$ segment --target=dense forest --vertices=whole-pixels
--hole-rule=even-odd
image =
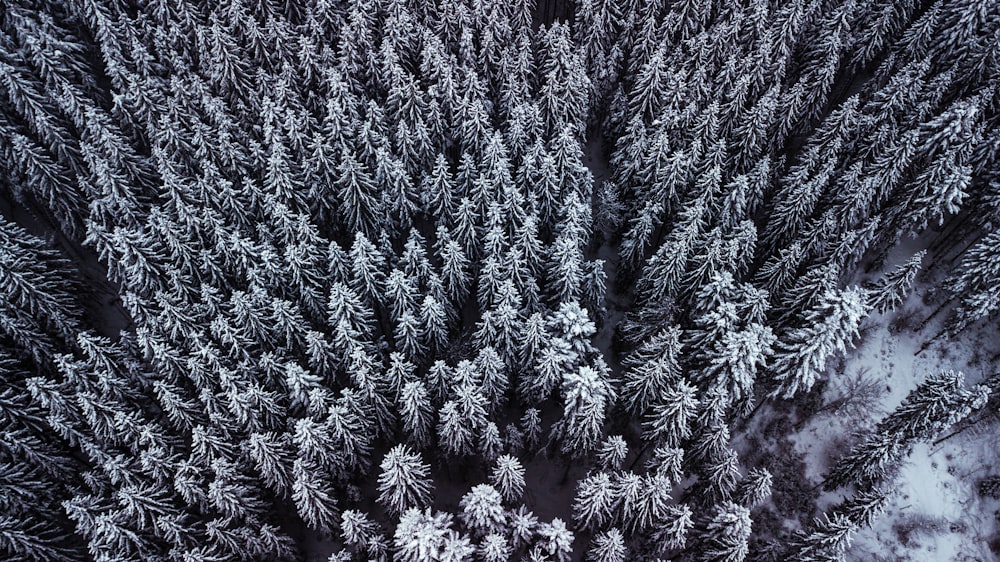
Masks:
[[[948,270],[923,321],[940,324],[934,343],[994,326],[1000,301],[1000,8],[996,0],[509,0],[6,0],[0,11],[0,559],[35,562],[108,561],[184,562],[350,560],[416,561],[844,561],[853,535],[876,521],[913,446],[942,437],[964,420],[997,409],[1000,377],[948,369],[915,382],[905,399],[850,439],[819,486],[839,500],[774,516],[772,489],[784,484],[761,457],[739,454],[762,420],[808,415],[818,389],[843,373],[834,367],[860,339],[865,323],[900,306],[923,271],[941,265]]]

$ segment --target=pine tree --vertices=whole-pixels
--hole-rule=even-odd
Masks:
[[[571,37],[566,26],[558,23],[553,25],[543,39],[545,55],[539,74],[542,78],[540,97],[540,108],[548,135],[553,136],[564,126],[570,126],[577,135],[583,132],[586,122],[591,87],[590,81],[585,72],[584,62],[578,54],[574,54]]]
[[[772,474],[765,468],[751,470],[737,488],[736,497],[737,503],[751,510],[759,505],[771,495],[772,481]]]
[[[454,532],[451,528],[452,522],[452,514],[444,513],[432,513],[430,509],[423,511],[416,508],[410,508],[401,515],[393,537],[393,550],[396,559],[402,562],[422,562],[428,559],[439,559],[447,539],[453,536]]]
[[[704,370],[699,373],[696,378],[711,385],[717,385],[725,389],[734,403],[750,399],[758,371],[764,368],[773,351],[772,347],[776,339],[769,326],[753,323],[743,330],[732,329],[724,332],[720,340],[716,341],[708,353],[709,363]]]
[[[292,482],[291,469],[293,461],[293,452],[286,434],[282,435],[269,432],[252,434],[248,442],[249,453],[255,465],[268,487],[281,496],[287,496]]]
[[[951,293],[960,297],[960,302],[949,325],[950,332],[954,333],[987,316],[1000,307],[1000,295],[993,281],[1000,275],[1000,260],[996,259],[994,249],[1000,238],[1000,233],[995,232],[986,235],[965,253],[958,271],[950,279]]]
[[[502,498],[495,488],[489,485],[483,484],[474,487],[461,498],[460,505],[462,509],[461,517],[464,524],[478,535],[483,536],[501,531],[504,527],[506,518],[502,504]]]
[[[497,533],[491,533],[484,537],[479,546],[479,556],[486,562],[504,562],[510,559],[513,553],[512,549],[508,541],[503,534]]]
[[[527,408],[522,415],[520,422],[524,434],[525,444],[526,448],[530,450],[538,443],[542,431],[540,413],[538,409],[534,408]]]
[[[836,561],[845,560],[845,551],[850,544],[851,538],[858,526],[850,521],[847,517],[841,514],[829,515],[825,514],[821,517],[814,519],[808,531],[799,531],[792,537],[789,551],[797,560],[810,561]]]
[[[466,455],[471,451],[473,435],[466,422],[462,417],[462,413],[457,402],[453,400],[445,402],[439,413],[439,422],[437,426],[438,441],[445,453],[454,456]]]
[[[499,429],[494,421],[490,421],[486,423],[481,432],[479,444],[479,450],[482,460],[488,463],[491,463],[498,458],[503,448],[503,444]]]
[[[857,335],[858,326],[869,310],[864,290],[854,288],[838,292],[831,292],[824,295],[818,307],[808,312],[803,327],[792,329],[777,340],[774,362],[770,368],[778,387],[771,394],[788,398],[800,391],[810,389],[817,375],[822,373],[828,359],[838,353],[843,353]]]
[[[622,532],[616,528],[612,528],[595,536],[591,541],[591,545],[586,558],[591,562],[626,562],[628,552]]]
[[[644,424],[644,439],[664,443],[669,447],[678,447],[682,441],[691,435],[691,424],[694,418],[699,401],[696,397],[696,388],[682,382],[675,387],[664,392],[661,399],[654,405],[650,414]]]
[[[613,388],[604,374],[590,367],[583,366],[575,373],[568,373],[564,375],[561,387],[561,393],[563,401],[563,416],[553,427],[553,434],[559,440],[562,453],[575,457],[581,457],[591,452],[597,445],[602,435],[606,412],[613,404],[616,397]]]
[[[574,536],[572,532],[568,530],[564,522],[560,518],[555,518],[549,523],[544,523],[539,525],[537,531],[539,537],[539,541],[536,547],[542,552],[551,557],[557,562],[568,562],[571,557]]]
[[[715,507],[712,511],[711,519],[706,523],[703,533],[699,535],[698,540],[699,550],[704,559],[716,562],[740,562],[745,559],[748,552],[748,546],[747,541],[750,535],[752,523],[749,512],[746,508],[729,502],[725,502]]]
[[[337,191],[339,200],[343,202],[339,208],[343,210],[341,219],[348,229],[371,236],[377,232],[376,225],[381,216],[380,203],[376,196],[375,180],[370,173],[358,160],[353,154],[347,152],[339,164],[337,178],[333,184]]]
[[[471,280],[468,272],[469,263],[466,251],[459,242],[453,240],[449,237],[443,238],[439,237],[440,248],[439,256],[442,261],[441,277],[447,294],[450,298],[454,306],[463,303],[469,294]]]
[[[966,388],[962,372],[947,371],[929,377],[908,394],[907,398],[891,413],[878,423],[873,433],[867,436],[836,463],[826,478],[824,484],[829,489],[854,483],[862,488],[880,482],[886,475],[908,452],[916,442],[932,438],[985,403],[986,391],[983,387]]]
[[[394,334],[394,338],[396,342],[397,349],[410,360],[419,361],[421,357],[425,356],[427,349],[424,343],[426,337],[423,331],[423,327],[415,315],[408,310],[401,314],[395,326]]]
[[[590,475],[578,483],[573,505],[573,517],[577,524],[589,529],[598,529],[614,521],[617,500],[609,473],[601,471]]]
[[[356,510],[345,510],[341,515],[340,530],[344,543],[356,551],[364,552],[371,556],[378,558],[385,555],[387,547],[385,540],[379,531],[379,526],[364,513]]]
[[[871,292],[870,303],[871,308],[879,313],[883,313],[893,310],[903,302],[907,292],[911,287],[918,271],[926,254],[926,250],[922,250],[909,259],[906,263],[901,265],[881,278]]]
[[[693,527],[692,511],[685,503],[668,507],[668,514],[653,533],[655,543],[661,551],[668,551],[685,547],[689,530]]]
[[[392,514],[402,514],[408,509],[425,506],[431,501],[432,484],[429,477],[430,467],[422,461],[418,454],[412,452],[407,445],[397,445],[386,454],[380,466],[381,470],[378,480],[379,502]]]
[[[490,474],[490,480],[493,485],[500,493],[505,501],[515,503],[521,496],[525,489],[525,479],[524,468],[518,459],[509,455],[501,455],[495,462],[495,464]]]
[[[350,287],[370,304],[382,303],[384,298],[385,274],[385,257],[382,253],[363,232],[358,232],[350,250],[351,266],[351,272]]]
[[[301,459],[295,459],[292,470],[292,496],[299,515],[310,526],[317,529],[332,529],[338,520],[337,500],[333,493],[333,486],[325,477],[324,472],[317,464]]]
[[[615,470],[620,469],[629,451],[627,444],[621,435],[609,435],[602,443],[596,454],[599,467],[603,470]]]
[[[411,442],[420,449],[430,441],[433,417],[433,408],[430,397],[425,385],[422,381],[412,381],[405,384],[402,388],[399,401],[400,415],[403,425],[403,429]]]

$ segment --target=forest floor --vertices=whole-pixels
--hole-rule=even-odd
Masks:
[[[833,369],[819,406],[841,405],[809,416],[788,439],[804,464],[806,482],[816,487],[832,463],[853,444],[853,434],[870,427],[901,403],[908,393],[930,374],[946,370],[963,371],[968,385],[977,384],[995,372],[996,361],[1000,358],[1000,335],[990,326],[973,326],[951,339],[938,339],[921,352],[921,348],[941,330],[945,313],[922,325],[940,304],[941,296],[934,288],[944,281],[949,268],[942,264],[923,270],[908,298],[895,312],[870,317],[864,324],[859,344]],[[851,561],[894,561],[981,562],[1000,561],[1000,500],[981,497],[976,489],[983,478],[1000,474],[1000,424],[995,416],[989,416],[973,427],[935,443],[922,443],[914,448],[890,487],[893,494],[884,511],[872,527],[859,532],[846,558]],[[905,241],[889,256],[887,270],[903,262],[927,244],[924,239]],[[818,514],[841,499],[841,493],[824,493],[817,498]],[[853,282],[861,283],[872,279],[861,276]],[[936,258],[928,254],[924,264]]]

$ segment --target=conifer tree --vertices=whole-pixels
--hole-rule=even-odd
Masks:
[[[694,417],[699,402],[696,397],[696,388],[682,382],[675,387],[666,390],[654,406],[644,425],[644,437],[651,441],[663,442],[669,447],[678,447],[682,441],[691,435],[691,423]]]
[[[585,528],[600,528],[614,520],[617,501],[614,488],[609,473],[601,471],[590,475],[578,483],[573,505],[573,515],[576,522]]]
[[[752,523],[749,512],[746,508],[729,502],[725,502],[713,508],[711,517],[698,537],[699,550],[706,560],[711,560],[717,562],[739,562],[745,559],[748,551],[747,541],[750,535]]]
[[[626,370],[623,379],[622,400],[633,412],[640,413],[646,411],[649,406],[659,402],[680,374],[679,356],[681,345],[679,340],[681,332],[678,327],[667,327],[645,342],[625,360]]]
[[[591,541],[591,545],[587,554],[587,560],[594,562],[625,562],[628,552],[622,532],[616,528],[612,528],[595,536]]]
[[[628,453],[628,446],[621,435],[609,435],[602,443],[596,454],[600,469],[606,470],[615,470],[620,469]]]
[[[345,544],[352,548],[366,553],[370,556],[378,557],[385,555],[387,547],[384,538],[380,536],[378,525],[364,513],[356,510],[345,510],[341,516],[340,530]]]
[[[406,445],[398,445],[386,454],[380,466],[381,472],[378,479],[379,501],[389,512],[396,514],[403,514],[407,509],[425,507],[431,500],[432,484],[429,480],[429,473],[430,467],[422,461],[418,455],[410,450]]]
[[[539,537],[539,541],[535,548],[542,553],[551,557],[557,562],[568,562],[571,556],[574,537],[573,533],[567,529],[565,522],[558,518],[554,518],[550,523],[543,523],[538,526],[537,533]]]
[[[843,353],[857,335],[858,326],[868,311],[867,299],[863,290],[855,288],[837,292],[831,292],[824,295],[818,307],[808,312],[804,327],[792,329],[777,340],[774,360],[771,369],[778,387],[771,395],[789,397],[800,391],[808,390],[825,367],[827,360],[837,353]]]
[[[461,517],[466,527],[481,535],[499,532],[504,528],[506,518],[502,504],[502,498],[495,488],[489,485],[482,484],[473,487],[467,494],[462,497],[460,504],[462,511]]]
[[[496,461],[490,475],[490,479],[493,485],[500,493],[505,501],[513,503],[517,501],[525,490],[525,480],[524,469],[521,463],[515,457],[508,455],[502,455]]]
[[[396,559],[406,562],[421,562],[425,560],[439,558],[445,546],[445,541],[456,533],[451,529],[452,517],[449,513],[432,513],[430,509],[423,511],[415,507],[407,510],[401,515],[393,537],[393,549]]]
[[[578,457],[589,453],[596,447],[603,432],[606,412],[613,404],[616,397],[613,389],[604,374],[588,366],[583,366],[575,373],[568,373],[564,375],[561,387],[563,403],[563,417],[553,427],[553,433],[560,441],[561,450],[568,455]]]
[[[893,310],[902,303],[916,276],[921,267],[922,261],[926,254],[926,249],[916,254],[906,262],[887,274],[879,280],[871,293],[871,308],[880,313],[884,313]]]
[[[966,388],[964,382],[964,373],[952,371],[947,371],[930,376],[908,395],[906,399],[891,413],[878,423],[873,433],[867,436],[836,463],[826,478],[825,485],[829,489],[854,483],[862,488],[880,482],[894,465],[919,441],[930,439],[983,405],[986,399],[986,389],[981,386]]]
[[[428,443],[431,435],[433,408],[430,397],[425,385],[422,381],[412,381],[406,383],[401,389],[399,402],[400,414],[404,431],[412,442],[418,447],[422,447]]]
[[[308,524],[314,528],[321,529],[332,529],[338,516],[337,501],[333,493],[332,483],[325,477],[324,472],[318,464],[302,459],[295,459],[292,470],[292,497],[300,517]]]

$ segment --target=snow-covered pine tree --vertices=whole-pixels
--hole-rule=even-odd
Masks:
[[[428,390],[422,381],[417,380],[406,383],[401,389],[399,401],[400,416],[406,436],[417,448],[422,448],[429,443],[432,432],[432,427],[434,408]]]
[[[603,470],[615,470],[620,469],[629,451],[627,443],[621,435],[608,435],[601,444],[596,453],[599,468]]]
[[[748,551],[748,542],[751,532],[752,522],[749,512],[746,508],[730,502],[725,502],[713,507],[710,517],[701,528],[696,527],[697,535],[691,538],[693,544],[688,546],[689,550],[696,549],[700,557],[715,562],[742,562],[746,558]]]
[[[905,263],[884,275],[876,284],[870,294],[870,305],[873,310],[882,313],[888,312],[896,308],[905,300],[906,294],[910,289],[926,254],[926,250],[922,250],[913,256]]]
[[[505,501],[515,503],[521,496],[525,489],[525,471],[520,461],[515,457],[506,454],[498,457],[490,474],[490,480],[493,485],[500,493]]]
[[[324,470],[317,464],[300,458],[295,460],[292,470],[292,497],[300,517],[311,527],[321,529],[333,529],[338,518],[338,504],[332,484],[324,474]]]
[[[346,545],[357,552],[363,552],[369,556],[377,558],[385,556],[387,549],[386,539],[381,534],[379,526],[364,513],[356,510],[345,510],[341,515],[340,529],[341,537]]]
[[[680,328],[675,326],[669,326],[662,329],[626,358],[624,362],[625,370],[622,389],[622,402],[634,413],[644,413],[651,405],[661,402],[662,398],[671,386],[677,383],[680,373],[679,356],[681,351]]]
[[[564,521],[555,517],[550,523],[540,523],[537,529],[538,541],[533,550],[542,554],[557,562],[568,562],[571,558],[574,535],[566,526]]]
[[[474,487],[461,498],[460,505],[462,509],[461,518],[466,527],[478,536],[484,536],[502,531],[505,525],[506,517],[503,507],[501,494],[492,486],[485,484],[481,484]]]
[[[643,438],[651,442],[664,443],[668,447],[679,447],[681,442],[691,435],[691,424],[696,414],[699,402],[696,396],[697,389],[682,381],[675,386],[667,389],[657,400],[643,424],[644,428]]]
[[[598,529],[609,523],[615,521],[615,514],[618,503],[612,481],[609,473],[601,471],[591,474],[578,483],[573,505],[573,517],[577,524],[589,529]]]
[[[378,480],[379,501],[390,513],[403,514],[407,509],[426,507],[430,502],[433,485],[430,479],[430,466],[424,463],[418,454],[412,451],[405,445],[397,445],[386,454],[380,466],[381,470]]]
[[[809,311],[803,319],[803,327],[791,329],[779,337],[775,347],[774,361],[770,368],[776,388],[771,392],[772,396],[790,397],[800,391],[808,390],[825,368],[827,361],[836,354],[843,353],[856,337],[860,323],[868,313],[867,297],[864,290],[857,288],[850,288],[845,290],[825,293],[817,307]]]
[[[598,534],[591,540],[591,544],[587,554],[587,560],[591,562],[624,562],[627,560],[628,550],[621,530],[616,528],[612,528],[607,531]]]
[[[423,562],[428,559],[440,559],[444,549],[446,541],[456,536],[455,532],[452,528],[453,517],[450,513],[432,512],[429,508],[424,511],[414,507],[407,510],[399,516],[399,522],[394,533],[392,542],[395,559],[404,562]]]
[[[892,468],[907,454],[914,444],[922,440],[932,439],[946,428],[985,404],[987,392],[983,386],[967,388],[964,383],[964,376],[961,372],[945,371],[929,377],[908,394],[906,399],[891,413],[878,423],[874,431],[857,444],[835,464],[823,483],[829,489],[854,484],[861,488],[866,488],[881,481]]]
[[[772,483],[773,480],[772,475],[767,469],[761,468],[759,469],[752,469],[740,483],[735,493],[735,498],[738,503],[751,510],[758,506],[771,495]]]
[[[616,396],[606,374],[588,366],[583,366],[575,373],[568,373],[564,375],[560,390],[563,403],[563,417],[553,426],[552,434],[557,439],[564,454],[574,457],[579,457],[589,454],[597,446],[602,435],[607,412],[614,404]]]

